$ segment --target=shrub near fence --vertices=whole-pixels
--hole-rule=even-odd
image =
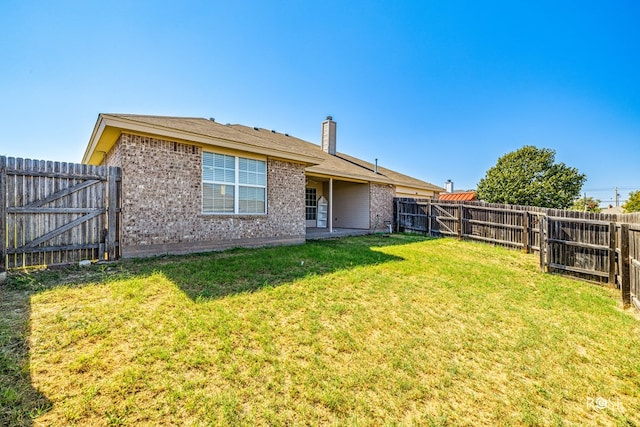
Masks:
[[[441,201],[426,199],[395,198],[394,203],[394,228],[398,231],[419,232],[434,236],[452,236],[461,239],[474,240],[508,247],[539,255],[541,270],[613,285],[621,288],[624,305],[634,303],[640,308],[640,214],[600,214],[535,207],[471,202]]]

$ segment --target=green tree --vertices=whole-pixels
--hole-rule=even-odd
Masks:
[[[595,213],[599,213],[603,210],[599,206],[601,202],[599,199],[595,199],[591,197],[583,197],[574,201],[573,205],[568,209],[570,210],[579,211],[583,211]]]
[[[534,206],[564,209],[568,208],[579,196],[586,177],[575,168],[567,166],[563,163],[555,163],[555,150],[544,148],[540,149],[534,146],[525,146],[499,158],[496,165],[488,170],[484,178],[480,180],[477,190],[478,198],[486,202]]]
[[[640,212],[640,190],[630,192],[628,200],[622,205],[622,207],[626,213],[636,212]]]

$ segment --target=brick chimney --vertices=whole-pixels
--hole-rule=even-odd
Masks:
[[[332,116],[327,116],[326,120],[322,122],[322,131],[321,146],[322,150],[331,155],[336,155],[336,122],[332,120]]]

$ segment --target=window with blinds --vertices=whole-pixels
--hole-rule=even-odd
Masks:
[[[203,192],[202,197],[202,212],[208,214],[266,214],[266,162],[264,161],[215,153],[203,152],[202,167]]]

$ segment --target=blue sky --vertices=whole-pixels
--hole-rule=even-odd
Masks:
[[[202,117],[283,131],[312,142],[319,142],[321,121],[329,114],[338,122],[338,150],[379,164],[439,185],[452,178],[457,189],[473,188],[500,156],[528,144],[557,150],[556,160],[577,168],[588,176],[584,191],[608,203],[618,186],[623,199],[640,185],[640,1],[609,1],[312,1],[64,1],[3,0],[0,4],[0,154],[17,157],[79,162],[99,113],[103,112]]]

